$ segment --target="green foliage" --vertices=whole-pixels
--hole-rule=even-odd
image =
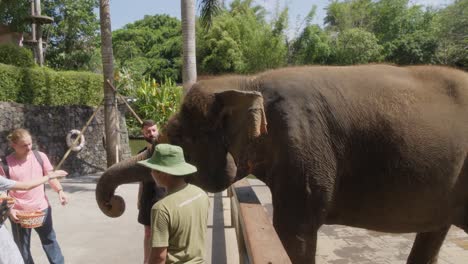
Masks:
[[[207,30],[211,28],[215,16],[216,16],[221,12],[222,8],[222,4],[220,0],[201,0],[199,4],[199,8],[201,9],[200,14],[200,21],[203,28]]]
[[[208,32],[199,32],[197,38],[199,70],[204,73],[215,74],[234,72],[237,73],[253,73],[267,69],[276,68],[285,65],[287,53],[286,43],[283,31],[286,27],[287,10],[282,11],[276,20],[269,24],[265,21],[264,14],[264,9],[257,6],[252,6],[252,0],[236,0],[231,3],[231,9],[216,17],[211,28]]]
[[[409,6],[408,0],[379,0],[375,5],[373,13],[375,18],[372,27],[374,33],[379,40],[379,43],[384,46],[387,61],[403,64],[407,64],[430,63],[434,61],[434,56],[437,45],[437,41],[435,38],[433,27],[434,14],[432,10],[428,10],[424,11],[420,5]]]
[[[231,17],[227,16],[218,19],[207,33],[199,34],[198,49],[198,58],[201,62],[199,67],[202,72],[217,74],[229,72],[242,72],[245,68],[245,63],[243,59],[241,48],[237,40],[237,34],[232,34],[237,32],[230,32],[225,28],[235,28],[236,21]]]
[[[97,74],[89,73],[66,71],[68,72],[56,72],[47,68],[23,68],[0,64],[0,101],[6,101],[36,105],[48,105],[52,106],[65,105],[84,105],[95,106],[99,104],[103,98],[102,89],[102,76]]]
[[[387,57],[387,61],[402,65],[421,64],[427,64],[434,63],[434,55],[438,47],[438,42],[434,35],[424,31],[417,31],[410,34],[404,35],[398,39],[391,42],[387,49],[390,51]]]
[[[21,32],[25,31],[28,27],[26,23],[26,19],[30,14],[30,1],[21,0],[23,1],[15,0],[0,0],[0,25],[8,25],[11,30],[15,32]]]
[[[41,2],[42,14],[52,17],[55,21],[51,24],[42,26],[43,38],[48,44],[45,54],[45,61],[46,65],[55,69],[70,70],[84,70],[97,72],[101,68],[98,33],[99,25],[95,10],[98,6],[99,0],[49,0]],[[16,32],[25,32],[25,38],[29,38],[31,30],[31,24],[27,19],[31,13],[31,6],[30,1],[24,0],[2,0],[0,3],[0,24],[8,25],[10,29]]]
[[[150,78],[151,79],[162,80],[166,77],[177,81],[181,81],[182,59],[181,61],[182,47],[181,25],[179,20],[165,15],[156,15],[154,16],[145,16],[143,19],[127,25],[122,29],[117,30],[113,32],[113,43],[114,55],[116,59],[116,66],[121,69],[126,68],[136,81]]]
[[[46,64],[54,69],[69,70],[80,70],[98,72],[102,69],[99,43],[100,39],[98,34],[99,28],[99,21],[96,14],[95,9],[98,8],[99,0],[51,0],[43,2],[43,13],[53,18],[54,22],[50,25],[45,26],[44,32],[49,38],[49,45],[47,49],[45,60]]]
[[[378,41],[378,44],[384,48],[381,51],[384,61],[400,64],[410,64],[433,63],[437,63],[436,54],[441,40],[436,36],[439,29],[437,18],[437,11],[431,8],[427,8],[424,10],[422,6],[409,4],[409,0],[380,0],[376,1],[366,0],[346,0],[341,2],[337,1],[333,1],[327,8],[327,14],[325,21],[330,34],[336,32],[341,35],[346,30],[358,28],[365,30],[374,34]],[[336,60],[341,60],[337,52]]]
[[[335,31],[341,31],[352,28],[360,28],[367,29],[371,26],[372,20],[372,15],[373,5],[371,0],[348,0],[341,2],[334,0],[329,5],[326,9],[326,17],[324,18],[324,22],[328,30]]]
[[[445,64],[453,65],[468,70],[468,5],[468,1],[464,0],[455,0],[455,2],[441,11],[438,17],[440,28],[439,32],[437,36],[440,41],[437,53],[438,62]]]
[[[383,47],[379,45],[376,37],[371,33],[361,29],[353,28],[341,32],[338,36],[335,42],[336,56],[334,62],[335,64],[344,65],[359,64],[363,64],[373,62],[378,62],[382,60],[382,53]]]
[[[166,124],[170,116],[177,112],[178,112],[182,98],[183,93],[183,89],[181,86],[177,86],[170,78],[165,78],[164,82],[159,85],[155,79],[149,79],[143,80],[139,86],[134,89],[127,90],[128,96],[134,98],[135,100],[133,107],[135,111],[141,119],[153,119],[161,129]],[[127,117],[127,125],[130,135],[134,136],[138,136],[141,134],[140,129],[140,125],[133,115],[129,114]]]
[[[415,21],[409,21],[412,19],[418,19],[415,17],[411,17],[411,15],[415,15],[420,8],[416,5],[410,13],[408,7],[408,0],[381,0],[375,3],[373,12],[372,12],[375,17],[372,27],[374,33],[382,43],[393,41],[404,34],[411,33],[416,25]]]
[[[302,33],[295,41],[292,45],[292,62],[295,64],[325,64],[329,62],[332,54],[332,48],[330,39],[327,33],[322,30],[319,26],[315,25],[311,25],[304,28]]]
[[[12,65],[22,67],[30,67],[34,66],[34,59],[31,50],[11,44],[0,44],[0,63]]]

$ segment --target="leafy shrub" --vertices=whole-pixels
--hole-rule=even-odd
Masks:
[[[95,106],[99,104],[103,98],[102,79],[101,75],[91,73],[67,71],[57,72],[47,68],[23,68],[0,64],[0,101],[6,101],[36,105],[48,105],[52,106],[65,105],[84,105]]]
[[[170,116],[178,111],[182,100],[183,88],[177,85],[171,78],[166,78],[162,84],[158,84],[154,79],[149,80],[149,79],[142,81],[140,85],[130,91],[126,91],[130,97],[134,98],[134,102],[132,107],[140,118],[144,120],[147,119],[152,119],[157,123],[159,128],[164,127]],[[130,136],[139,137],[141,133],[140,130],[140,125],[134,116],[130,112],[127,116],[127,126]]]
[[[357,28],[353,28],[341,31],[335,42],[336,56],[334,63],[341,65],[364,64],[374,62],[378,62],[382,60],[382,55],[383,47],[378,44],[378,40],[373,33]]]
[[[31,67],[35,64],[34,61],[33,55],[31,50],[11,44],[0,44],[0,63],[12,65],[22,67]]]

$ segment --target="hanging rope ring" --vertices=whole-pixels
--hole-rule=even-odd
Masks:
[[[73,129],[67,134],[66,139],[67,146],[73,151],[79,151],[84,147],[85,143],[85,139],[84,137],[79,130]],[[79,144],[72,147],[73,142],[75,141],[76,137],[80,137],[79,142]]]

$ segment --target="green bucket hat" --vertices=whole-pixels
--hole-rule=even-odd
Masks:
[[[142,161],[138,161],[138,163],[153,170],[155,170],[169,174],[175,176],[182,176],[193,173],[197,171],[196,167],[190,164],[185,162],[183,151],[181,147],[173,145],[167,144],[158,144],[155,149],[151,158]]]

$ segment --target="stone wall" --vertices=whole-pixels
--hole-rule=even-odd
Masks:
[[[29,130],[33,138],[33,148],[38,149],[47,154],[52,164],[56,167],[68,149],[66,142],[66,136],[72,129],[81,130],[95,110],[95,108],[84,106],[59,106],[55,107],[45,106],[33,106],[14,103],[0,102],[0,158],[13,151],[8,145],[7,136],[14,128],[25,128]],[[105,147],[104,112],[102,106],[84,133],[86,145],[78,152],[72,151],[60,168],[70,173],[69,177],[102,173],[107,167]],[[120,114],[120,149],[119,156],[120,160],[125,159],[131,156],[127,131],[124,114]],[[124,110],[121,105],[119,109]]]

